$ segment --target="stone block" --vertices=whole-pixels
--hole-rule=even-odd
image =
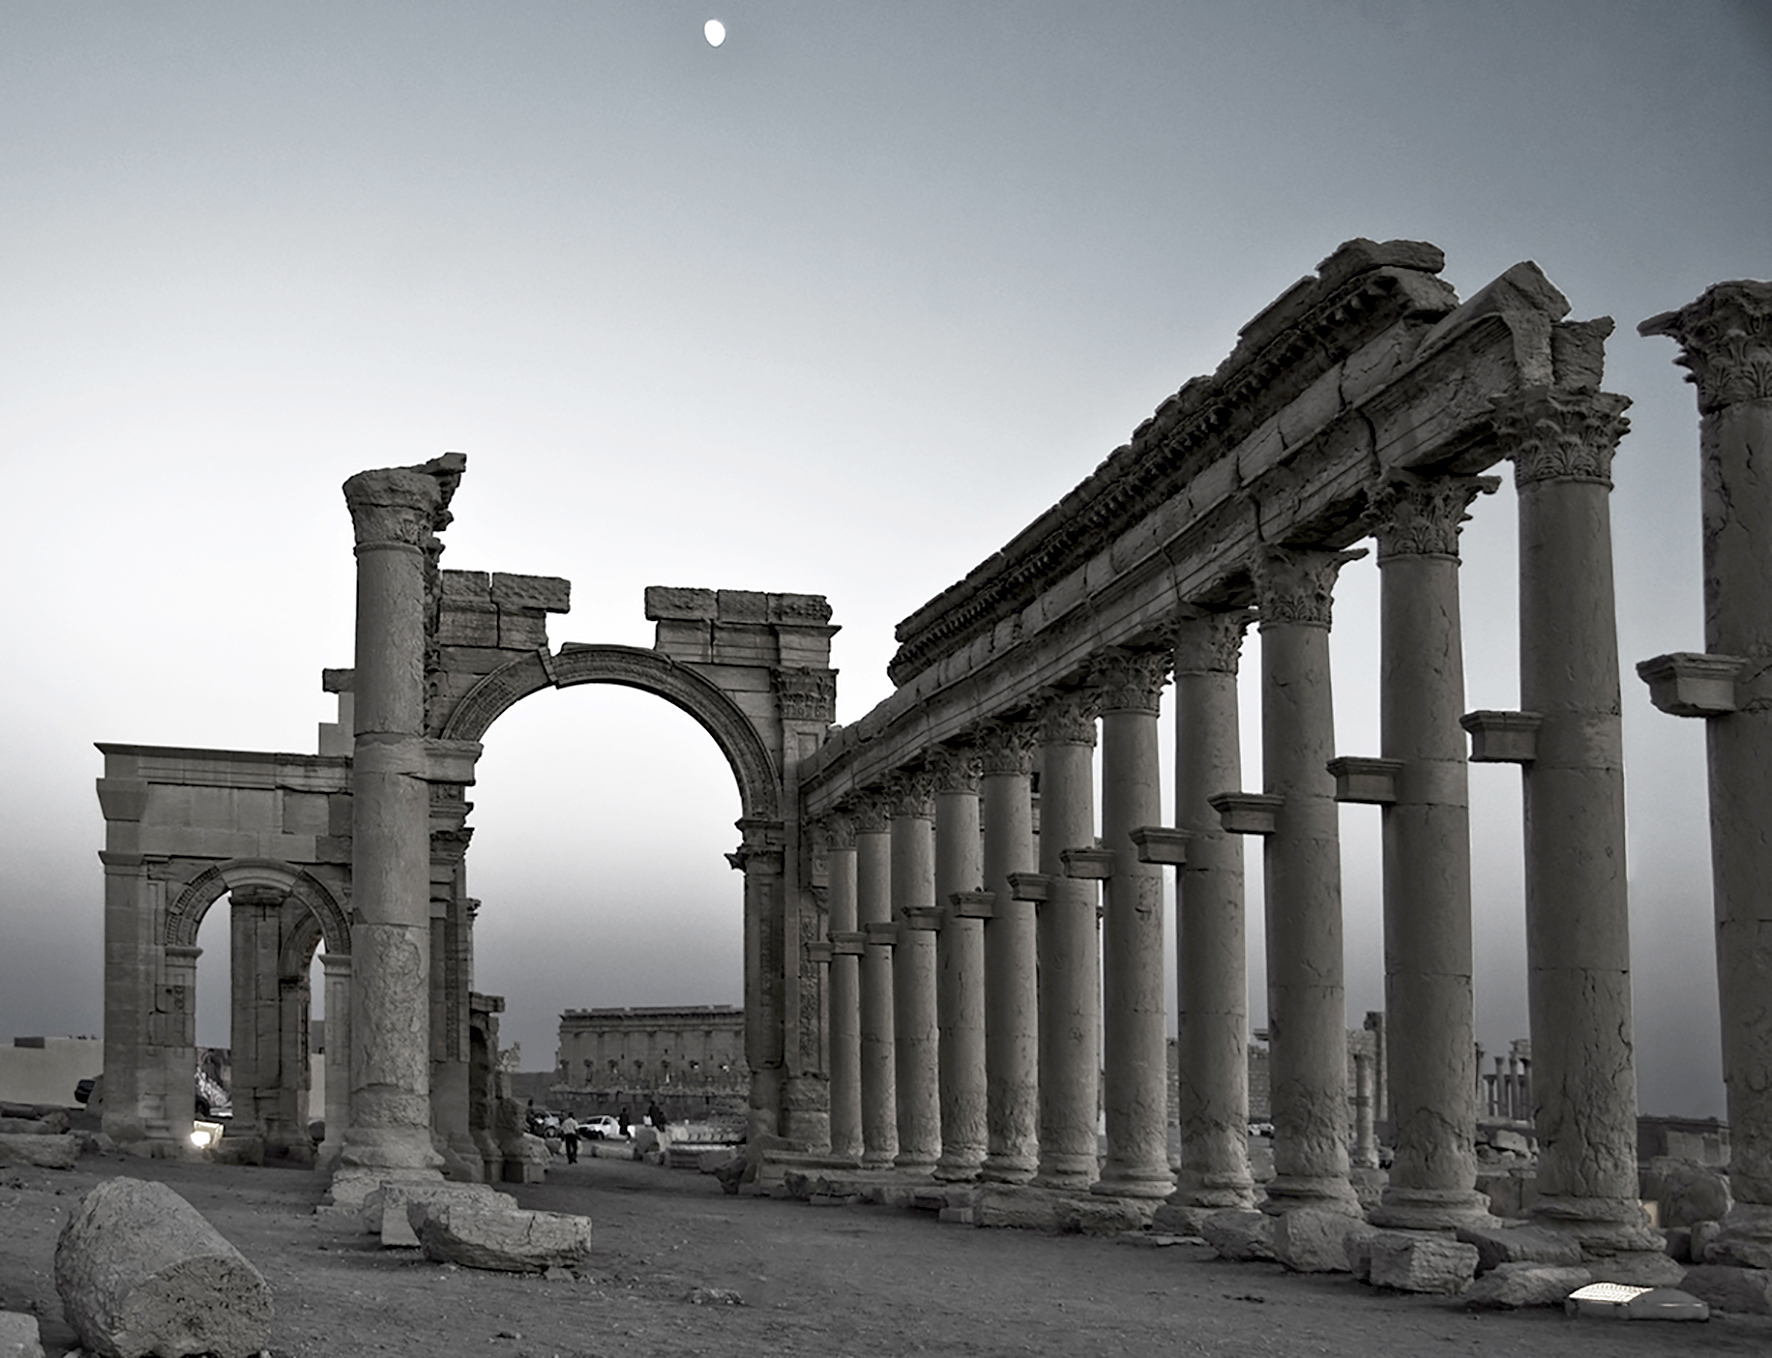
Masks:
[[[1343,1245],[1348,1269],[1358,1282],[1370,1282],[1373,1239],[1380,1234],[1379,1230],[1367,1223],[1359,1222],[1353,1225],[1344,1237]]]
[[[644,591],[644,617],[649,621],[711,621],[718,613],[715,591],[707,589],[654,586],[647,586]]]
[[[1681,1283],[1687,1268],[1660,1251],[1644,1250],[1591,1257],[1585,1262],[1597,1281],[1611,1282],[1644,1287],[1674,1287]]]
[[[986,1227],[1030,1229],[1075,1234],[1111,1235],[1144,1228],[1148,1223],[1147,1208],[1124,1199],[1064,1194],[1029,1187],[988,1185],[979,1187],[972,1208],[975,1224]]]
[[[0,1164],[20,1164],[49,1169],[72,1170],[75,1166],[79,1152],[79,1139],[72,1133],[59,1134],[6,1133],[0,1135]]]
[[[498,1210],[516,1210],[515,1198],[487,1185],[393,1180],[385,1183],[365,1200],[363,1215],[365,1230],[379,1235],[384,1247],[418,1248],[420,1242],[411,1221],[413,1204],[462,1203],[479,1203]]]
[[[1474,1308],[1511,1309],[1538,1306],[1561,1306],[1570,1293],[1593,1282],[1593,1274],[1583,1266],[1549,1265],[1523,1261],[1500,1264],[1476,1279],[1464,1293],[1465,1305]]]
[[[1689,1257],[1694,1264],[1713,1262],[1709,1259],[1710,1249],[1720,1230],[1720,1223],[1716,1221],[1701,1221],[1694,1224],[1691,1228],[1689,1250]],[[1726,1262],[1721,1259],[1714,1262]]]
[[[439,612],[436,636],[439,645],[451,647],[494,647],[498,645],[499,627],[499,611],[491,602],[446,598]]]
[[[1200,1225],[1200,1234],[1221,1258],[1244,1261],[1255,1260],[1272,1260],[1276,1257],[1273,1246],[1274,1218],[1253,1209],[1227,1209],[1210,1215]]]
[[[1651,1173],[1659,1179],[1660,1224],[1665,1227],[1690,1227],[1701,1220],[1722,1221],[1734,1204],[1728,1177],[1713,1168],[1687,1161],[1658,1157],[1652,1162]]]
[[[1692,1232],[1690,1228],[1682,1227],[1672,1227],[1662,1231],[1666,1243],[1665,1250],[1669,1257],[1680,1263],[1690,1263],[1695,1262],[1691,1249]]]
[[[502,610],[521,608],[560,613],[570,612],[570,581],[563,578],[500,573],[492,573],[488,597]]]
[[[1753,1314],[1772,1315],[1772,1271],[1728,1265],[1700,1264],[1688,1269],[1681,1284],[1682,1289],[1719,1310]]]
[[[1456,1233],[1456,1240],[1476,1248],[1478,1256],[1476,1272],[1481,1275],[1509,1263],[1529,1263],[1552,1266],[1571,1267],[1582,1265],[1583,1257],[1579,1244],[1573,1237],[1541,1227],[1519,1226],[1515,1227],[1460,1227]]]
[[[1317,1208],[1299,1208],[1279,1215],[1275,1220],[1272,1239],[1274,1257],[1289,1269],[1299,1272],[1347,1272],[1349,1267],[1344,1239],[1358,1219],[1345,1214]]]
[[[223,1358],[250,1358],[269,1347],[272,1295],[260,1273],[183,1198],[163,1184],[116,1177],[98,1185],[75,1207],[58,1240],[53,1265],[65,1317],[89,1352],[107,1358],[132,1358],[150,1353],[169,1358],[203,1354]]]
[[[1438,1234],[1411,1232],[1379,1232],[1371,1241],[1369,1281],[1372,1285],[1407,1292],[1455,1295],[1464,1291],[1475,1275],[1478,1259],[1477,1247]]]
[[[41,1346],[38,1323],[35,1316],[18,1312],[0,1311],[0,1358],[44,1358],[44,1351]]]
[[[591,1254],[592,1221],[587,1217],[559,1213],[517,1210],[494,1204],[444,1200],[418,1201],[409,1204],[409,1219],[426,1258],[485,1270],[515,1272],[544,1272],[551,1267],[568,1267],[586,1262]]]

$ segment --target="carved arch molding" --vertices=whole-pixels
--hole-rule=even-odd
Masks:
[[[749,718],[720,687],[676,661],[650,650],[616,645],[567,646],[556,655],[538,650],[487,675],[461,699],[450,714],[441,733],[444,739],[479,742],[496,718],[524,697],[547,688],[565,688],[588,683],[617,684],[655,694],[687,713],[709,733],[727,759],[737,781],[744,817],[772,821],[780,819],[781,788],[776,764]]]
[[[324,884],[303,869],[275,859],[241,858],[210,865],[184,885],[166,911],[163,947],[194,947],[201,922],[212,903],[231,890],[258,887],[282,892],[308,906],[317,922],[328,953],[340,957],[351,952],[351,935],[348,917],[337,899]]]

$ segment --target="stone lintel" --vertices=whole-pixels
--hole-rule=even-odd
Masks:
[[[1098,848],[1077,848],[1063,851],[1060,856],[1068,878],[1101,881],[1111,879],[1114,873],[1116,856],[1113,850]]]
[[[1460,724],[1471,736],[1471,762],[1529,763],[1535,761],[1537,732],[1542,722],[1541,714],[1528,712],[1481,710],[1468,713],[1460,717]]]
[[[912,906],[904,908],[905,923],[908,928],[915,930],[938,932],[945,924],[946,908],[938,906]]]
[[[1138,860],[1143,863],[1183,866],[1187,860],[1187,845],[1192,836],[1191,832],[1165,827],[1143,826],[1130,830],[1129,836],[1137,850]]]
[[[864,953],[867,936],[863,930],[834,932],[829,935],[829,941],[833,956],[852,956],[861,957]]]
[[[1639,677],[1649,686],[1651,703],[1662,712],[1681,717],[1710,717],[1740,710],[1736,683],[1748,662],[1742,657],[1697,653],[1669,653],[1640,662],[1636,667]]]
[[[475,764],[483,749],[479,742],[436,738],[425,738],[426,777],[429,782],[471,785],[475,780]]]
[[[1208,804],[1219,813],[1221,826],[1227,833],[1251,835],[1269,835],[1275,833],[1277,826],[1277,814],[1285,799],[1274,795],[1236,792],[1225,792],[1209,797]]]
[[[864,924],[861,931],[865,936],[867,944],[895,947],[899,940],[900,928],[898,922],[886,921],[871,921]]]
[[[997,893],[987,891],[953,892],[949,897],[949,907],[953,917],[964,919],[994,919],[994,905]]]
[[[1397,801],[1397,779],[1403,768],[1403,761],[1379,758],[1344,756],[1328,761],[1326,768],[1336,780],[1336,801],[1341,802],[1388,805]]]
[[[1034,872],[1018,872],[1008,874],[1008,880],[1013,900],[1020,902],[1045,903],[1050,897],[1051,878],[1046,874]]]
[[[814,941],[806,945],[806,954],[809,960],[815,963],[827,964],[831,962],[835,954],[834,944],[827,941]]]

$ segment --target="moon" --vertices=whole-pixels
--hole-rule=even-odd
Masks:
[[[709,19],[704,26],[704,35],[709,45],[716,48],[722,45],[726,36],[726,30],[724,24],[717,19]]]

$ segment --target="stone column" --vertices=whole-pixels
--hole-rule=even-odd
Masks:
[[[935,791],[934,902],[942,917],[936,943],[940,1135],[941,1153],[933,1174],[938,1179],[955,1182],[976,1179],[986,1153],[986,1073],[984,920],[953,908],[955,895],[979,892],[983,878],[979,795],[981,771],[979,754],[971,747],[941,747],[931,760]]]
[[[991,916],[984,924],[985,1059],[987,1090],[987,1153],[980,1176],[989,1181],[1019,1183],[1032,1179],[1039,1162],[1039,1059],[1037,938],[1035,904],[1014,899],[1009,875],[1035,871],[1031,795],[1035,731],[1031,722],[988,722],[981,730],[983,843],[982,871],[984,890],[992,896]]]
[[[857,859],[855,822],[848,814],[834,814],[824,821],[829,909],[827,933],[832,945],[829,993],[830,1132],[832,1157],[860,1160],[863,1151],[861,1099],[860,954],[862,941],[857,910]]]
[[[1241,610],[1193,618],[1178,625],[1174,661],[1174,700],[1176,707],[1176,827],[1190,834],[1186,863],[1178,874],[1177,942],[1180,1169],[1173,1202],[1182,1208],[1247,1208],[1255,1201],[1248,1159],[1248,1028],[1243,844],[1241,836],[1226,831],[1208,798],[1242,786],[1236,671],[1244,632],[1252,617]]]
[[[1349,1181],[1347,1059],[1337,802],[1328,763],[1335,753],[1328,638],[1334,576],[1357,553],[1267,548],[1251,563],[1259,596],[1262,664],[1263,757],[1266,795],[1280,798],[1273,831],[1264,841],[1271,1089],[1276,1174],[1263,1210],[1276,1214],[1298,1208],[1318,1208],[1358,1215],[1360,1209]]]
[[[895,1064],[894,961],[897,927],[892,920],[889,804],[882,793],[863,793],[854,803],[856,838],[856,897],[859,928],[867,938],[859,969],[861,1118],[864,1168],[891,1168],[898,1153]]]
[[[230,961],[230,1035],[233,1115],[229,1129],[236,1139],[251,1137],[263,1140],[278,1122],[280,1084],[282,1080],[281,1039],[283,1016],[279,998],[280,912],[287,892],[271,887],[243,886],[229,893]]]
[[[345,1132],[350,1120],[351,1058],[352,963],[350,954],[336,954],[322,953],[325,994],[325,1132],[317,1157],[317,1169],[330,1173],[342,1152]]]
[[[1731,1187],[1736,1201],[1713,1248],[1714,1258],[1772,1269],[1772,1029],[1765,1017],[1772,986],[1772,837],[1764,832],[1772,813],[1772,543],[1772,485],[1763,461],[1772,444],[1772,282],[1737,281],[1715,285],[1687,307],[1644,321],[1641,332],[1672,337],[1683,347],[1679,362],[1698,386],[1702,479],[1706,657],[1667,657],[1663,660],[1735,661],[1719,702],[1684,707],[1658,702],[1665,710],[1707,717],[1710,816],[1724,1079],[1731,1136]]]
[[[1541,716],[1533,760],[1524,766],[1525,882],[1529,1000],[1539,1158],[1534,1219],[1567,1231],[1602,1253],[1655,1247],[1637,1196],[1636,1097],[1631,1009],[1620,700],[1609,514],[1610,464],[1626,425],[1624,397],[1598,392],[1540,390],[1524,392],[1496,410],[1496,434],[1515,465],[1519,522],[1522,709]]]
[[[1039,862],[1049,892],[1038,913],[1039,995],[1039,1163],[1035,1183],[1048,1188],[1086,1188],[1098,1178],[1097,1127],[1099,1031],[1097,891],[1092,881],[1067,877],[1062,852],[1074,848],[1092,848],[1095,842],[1093,753],[1098,700],[1092,690],[1050,693],[1041,705],[1039,721],[1042,769]]]
[[[893,991],[898,1152],[894,1167],[920,1175],[933,1171],[941,1152],[936,991],[935,898],[932,778],[924,772],[898,773],[888,785],[892,801],[890,886],[893,918],[900,931],[893,959]]]
[[[1371,1220],[1392,1228],[1447,1229],[1488,1219],[1486,1198],[1475,1191],[1475,1049],[1466,741],[1459,720],[1465,710],[1458,573],[1458,529],[1474,496],[1495,490],[1495,477],[1396,479],[1378,492],[1372,517],[1381,579],[1381,754],[1395,763],[1394,798],[1382,811],[1386,1010],[1397,1034],[1388,1054],[1395,1155],[1388,1184]]]
[[[304,973],[277,978],[279,1009],[279,1078],[276,1090],[276,1110],[267,1128],[266,1150],[280,1157],[311,1165],[315,1148],[307,1132],[307,1093],[310,1086],[309,1032],[311,996],[308,974]]]
[[[748,1124],[754,1144],[763,1136],[780,1135],[785,1075],[785,991],[786,987],[784,869],[784,828],[782,822],[748,817],[737,821],[744,842],[733,860],[744,873],[746,976],[746,1060],[750,1070]]]
[[[353,774],[353,940],[353,1121],[347,1129],[341,1169],[434,1173],[441,1160],[431,1146],[429,1091],[430,1026],[429,793],[424,742],[426,550],[444,498],[437,478],[419,469],[391,469],[359,473],[344,484],[356,534],[357,584]]]
[[[1102,933],[1104,1062],[1107,1155],[1095,1193],[1131,1197],[1166,1198],[1175,1186],[1167,1155],[1167,1066],[1163,867],[1142,861],[1132,831],[1162,824],[1158,713],[1171,662],[1170,653],[1115,650],[1098,659],[1091,673],[1101,692],[1103,847],[1116,856],[1106,885]]]

